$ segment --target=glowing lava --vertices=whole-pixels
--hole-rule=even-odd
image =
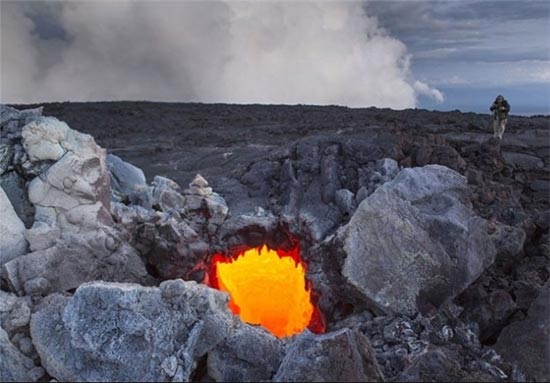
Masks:
[[[249,249],[238,254],[233,258],[227,258],[220,254],[215,255],[213,259],[209,284],[218,289],[229,293],[231,297],[229,304],[230,309],[244,321],[248,323],[261,325],[278,337],[288,336],[301,332],[307,327],[314,332],[323,332],[323,326],[320,314],[312,302],[311,292],[305,277],[306,267],[300,260],[298,246],[290,251],[278,250],[272,250],[265,246]]]

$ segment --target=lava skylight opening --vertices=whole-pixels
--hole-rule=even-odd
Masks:
[[[266,245],[255,248],[251,248],[240,252],[231,258],[218,253],[213,257],[208,280],[210,286],[230,294],[229,308],[245,322],[256,325],[261,325],[277,337],[284,337],[299,333],[306,328],[315,333],[320,333],[324,331],[323,321],[319,311],[312,300],[313,296],[310,284],[306,278],[306,264],[300,260],[300,253],[298,244],[290,251],[269,249]]]

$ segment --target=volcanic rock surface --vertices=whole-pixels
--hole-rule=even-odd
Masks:
[[[338,107],[124,103],[90,103],[86,104],[51,104],[24,110],[0,106],[0,279],[0,344],[2,380],[255,381],[440,381],[503,381],[548,380],[548,331],[550,118],[511,116],[503,141],[492,138],[489,115],[417,110],[351,109]],[[298,239],[316,304],[324,316],[325,334],[302,333],[288,338],[276,338],[263,328],[246,324],[227,309],[227,295],[204,285],[212,255],[265,244],[278,249],[290,249]]]
[[[346,253],[343,274],[346,279],[385,311],[413,315],[419,311],[425,313],[461,292],[467,287],[494,261],[496,250],[488,232],[488,222],[475,214],[468,202],[466,178],[446,167],[439,165],[427,165],[420,168],[403,169],[393,180],[384,184],[362,202],[348,224],[341,229],[341,246]]]

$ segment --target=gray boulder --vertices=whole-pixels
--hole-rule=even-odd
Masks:
[[[227,309],[227,295],[197,283],[175,280],[163,282],[158,288],[149,288],[131,284],[95,282],[82,285],[71,299],[58,295],[50,296],[46,305],[32,316],[30,329],[33,342],[41,358],[42,364],[51,376],[64,381],[188,381],[196,366],[197,360],[215,348],[225,338],[235,319]]]
[[[111,198],[116,202],[127,201],[133,204],[145,207],[150,209],[152,205],[152,200],[151,191],[146,182],[145,176],[142,170],[135,166],[123,160],[117,156],[112,154],[108,154],[106,159],[110,175],[111,193]]]
[[[460,293],[480,275],[484,269],[494,261],[496,252],[495,247],[488,233],[488,222],[474,214],[468,199],[468,191],[465,178],[455,171],[440,165],[431,165],[420,168],[405,168],[390,182],[384,184],[362,202],[348,224],[339,231],[335,246],[343,248],[346,257],[342,274],[363,296],[367,302],[373,302],[385,312],[415,315],[418,311],[427,312]]]
[[[173,216],[168,213],[164,213],[160,218],[153,223],[149,222],[141,225],[137,232],[137,240],[134,246],[156,271],[156,275],[163,279],[173,279],[181,277],[187,277],[189,272],[202,262],[208,254],[209,248],[208,244],[202,240],[191,226],[176,215]]]
[[[27,242],[24,236],[25,226],[16,213],[2,187],[0,187],[0,262],[0,266],[11,260],[16,258],[21,255],[26,253],[28,246]]]
[[[136,250],[129,246],[117,230],[105,226],[98,230],[76,234],[67,233],[63,234],[55,245],[42,250],[38,250],[10,261],[3,266],[3,272],[12,289],[19,294],[25,294],[35,296],[44,296],[53,292],[62,292],[77,288],[82,283],[95,280],[103,280],[108,281],[150,283],[150,278],[147,273],[143,262]]]
[[[550,377],[550,362],[549,364],[550,350],[550,285],[547,285],[539,291],[539,295],[531,305],[528,311],[526,320],[515,322],[503,329],[494,347],[505,359],[511,362],[516,362],[533,379],[540,382],[547,381]]]
[[[155,176],[152,183],[153,191],[153,204],[159,207],[162,211],[167,212],[173,209],[177,211],[180,211],[184,209],[185,199],[181,194],[181,190],[178,184],[174,181],[168,178],[160,176]]]
[[[259,327],[248,326],[239,321],[237,326],[225,340],[211,352],[208,354],[207,363],[207,368],[208,376],[219,382],[241,382],[248,381],[253,382],[266,381],[270,380],[279,367],[283,356],[283,348],[281,340],[277,339],[267,331]]]
[[[357,330],[343,329],[338,331],[316,336],[307,330],[292,339],[287,352],[273,380],[277,382],[346,382],[383,381],[383,377],[379,367],[374,353],[366,337]]]
[[[28,370],[34,368],[34,362],[29,358],[23,355],[10,341],[6,332],[0,327],[0,381],[4,382],[13,381],[30,381],[32,380],[28,373]]]

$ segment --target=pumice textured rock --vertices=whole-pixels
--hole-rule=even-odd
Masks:
[[[418,110],[352,109],[338,107],[129,103],[48,104],[24,110],[0,105],[0,380],[46,381],[520,381],[542,381],[548,379],[548,280],[550,275],[549,216],[550,133],[548,116],[510,117],[503,140],[493,139],[489,115]],[[259,325],[246,323],[228,305],[229,295],[211,287],[216,256],[229,257],[265,245],[282,253],[296,250],[316,314],[305,331],[280,339]]]
[[[85,284],[78,288],[73,298],[54,296],[47,306],[33,315],[30,328],[35,345],[47,371],[58,379],[70,381],[163,381],[168,379],[178,381],[188,380],[199,359],[223,340],[231,327],[233,319],[226,307],[226,298],[222,293],[192,282],[175,280],[163,282],[158,288],[150,288],[137,285],[96,282]]]

